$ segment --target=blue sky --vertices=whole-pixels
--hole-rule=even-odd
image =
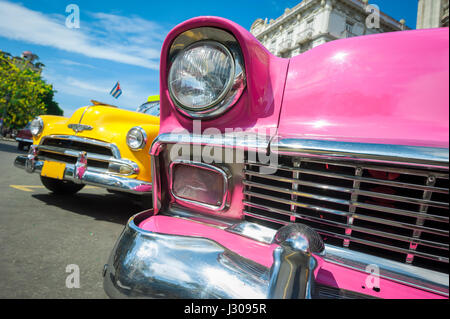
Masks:
[[[276,18],[282,14],[287,7],[292,8],[301,0],[232,0],[220,1],[172,0],[168,1],[104,0],[87,1],[83,0],[58,1],[50,0],[35,0],[13,1],[0,0],[0,49],[16,56],[27,50],[37,54],[46,66],[43,73],[44,78],[53,85],[58,92],[55,98],[65,112],[65,116],[70,116],[77,108],[89,104],[90,98],[113,104],[129,109],[134,109],[146,100],[147,96],[159,93],[159,52],[165,36],[175,25],[195,16],[212,15],[224,17],[234,21],[248,29],[256,18]],[[416,22],[418,0],[373,0],[369,3],[377,4],[381,10],[396,19],[404,18],[410,28],[415,28]],[[80,29],[65,28],[66,6],[73,3],[80,7]],[[109,92],[118,79],[122,87],[123,93],[117,100],[110,96]]]

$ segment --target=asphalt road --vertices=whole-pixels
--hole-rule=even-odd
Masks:
[[[93,187],[86,187],[74,196],[55,196],[42,186],[38,174],[30,174],[12,165],[15,157],[26,152],[18,151],[16,142],[0,140],[0,241],[1,245],[0,264],[0,298],[106,298],[102,285],[102,271],[115,242],[129,217],[143,209],[125,196],[110,194],[104,189]],[[66,288],[66,278],[73,274],[73,270],[66,272],[66,267],[73,264],[78,265],[80,272],[80,288]]]

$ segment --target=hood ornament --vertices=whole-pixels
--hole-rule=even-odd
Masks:
[[[92,126],[83,124],[69,124],[68,127],[69,128],[75,131],[76,133],[81,132],[85,130],[92,130],[93,128]]]

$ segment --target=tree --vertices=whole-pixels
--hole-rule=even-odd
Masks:
[[[3,116],[4,125],[11,128],[20,128],[24,126],[35,117],[39,115],[46,114],[62,115],[64,113],[53,99],[55,92],[52,85],[45,82],[39,73],[30,68],[25,68],[17,67],[21,65],[17,58],[14,58],[9,54],[0,50],[0,116]]]
[[[49,92],[48,90],[43,99],[43,100],[46,106],[46,114],[51,115],[57,115],[62,116],[63,114],[63,110],[59,107],[58,103],[53,100],[54,94],[55,91],[51,90]]]

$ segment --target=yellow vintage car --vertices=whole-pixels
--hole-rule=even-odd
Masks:
[[[44,186],[51,191],[58,194],[74,194],[87,185],[103,187],[113,192],[113,191],[144,195],[152,192],[152,182],[149,149],[154,138],[158,135],[159,127],[159,96],[150,96],[147,102],[142,105],[135,111],[123,110],[115,106],[91,100],[92,105],[80,108],[69,118],[65,117],[44,115],[36,118],[31,123],[30,127],[33,137],[33,143],[27,156],[17,156],[14,165],[31,173],[38,173]]]

